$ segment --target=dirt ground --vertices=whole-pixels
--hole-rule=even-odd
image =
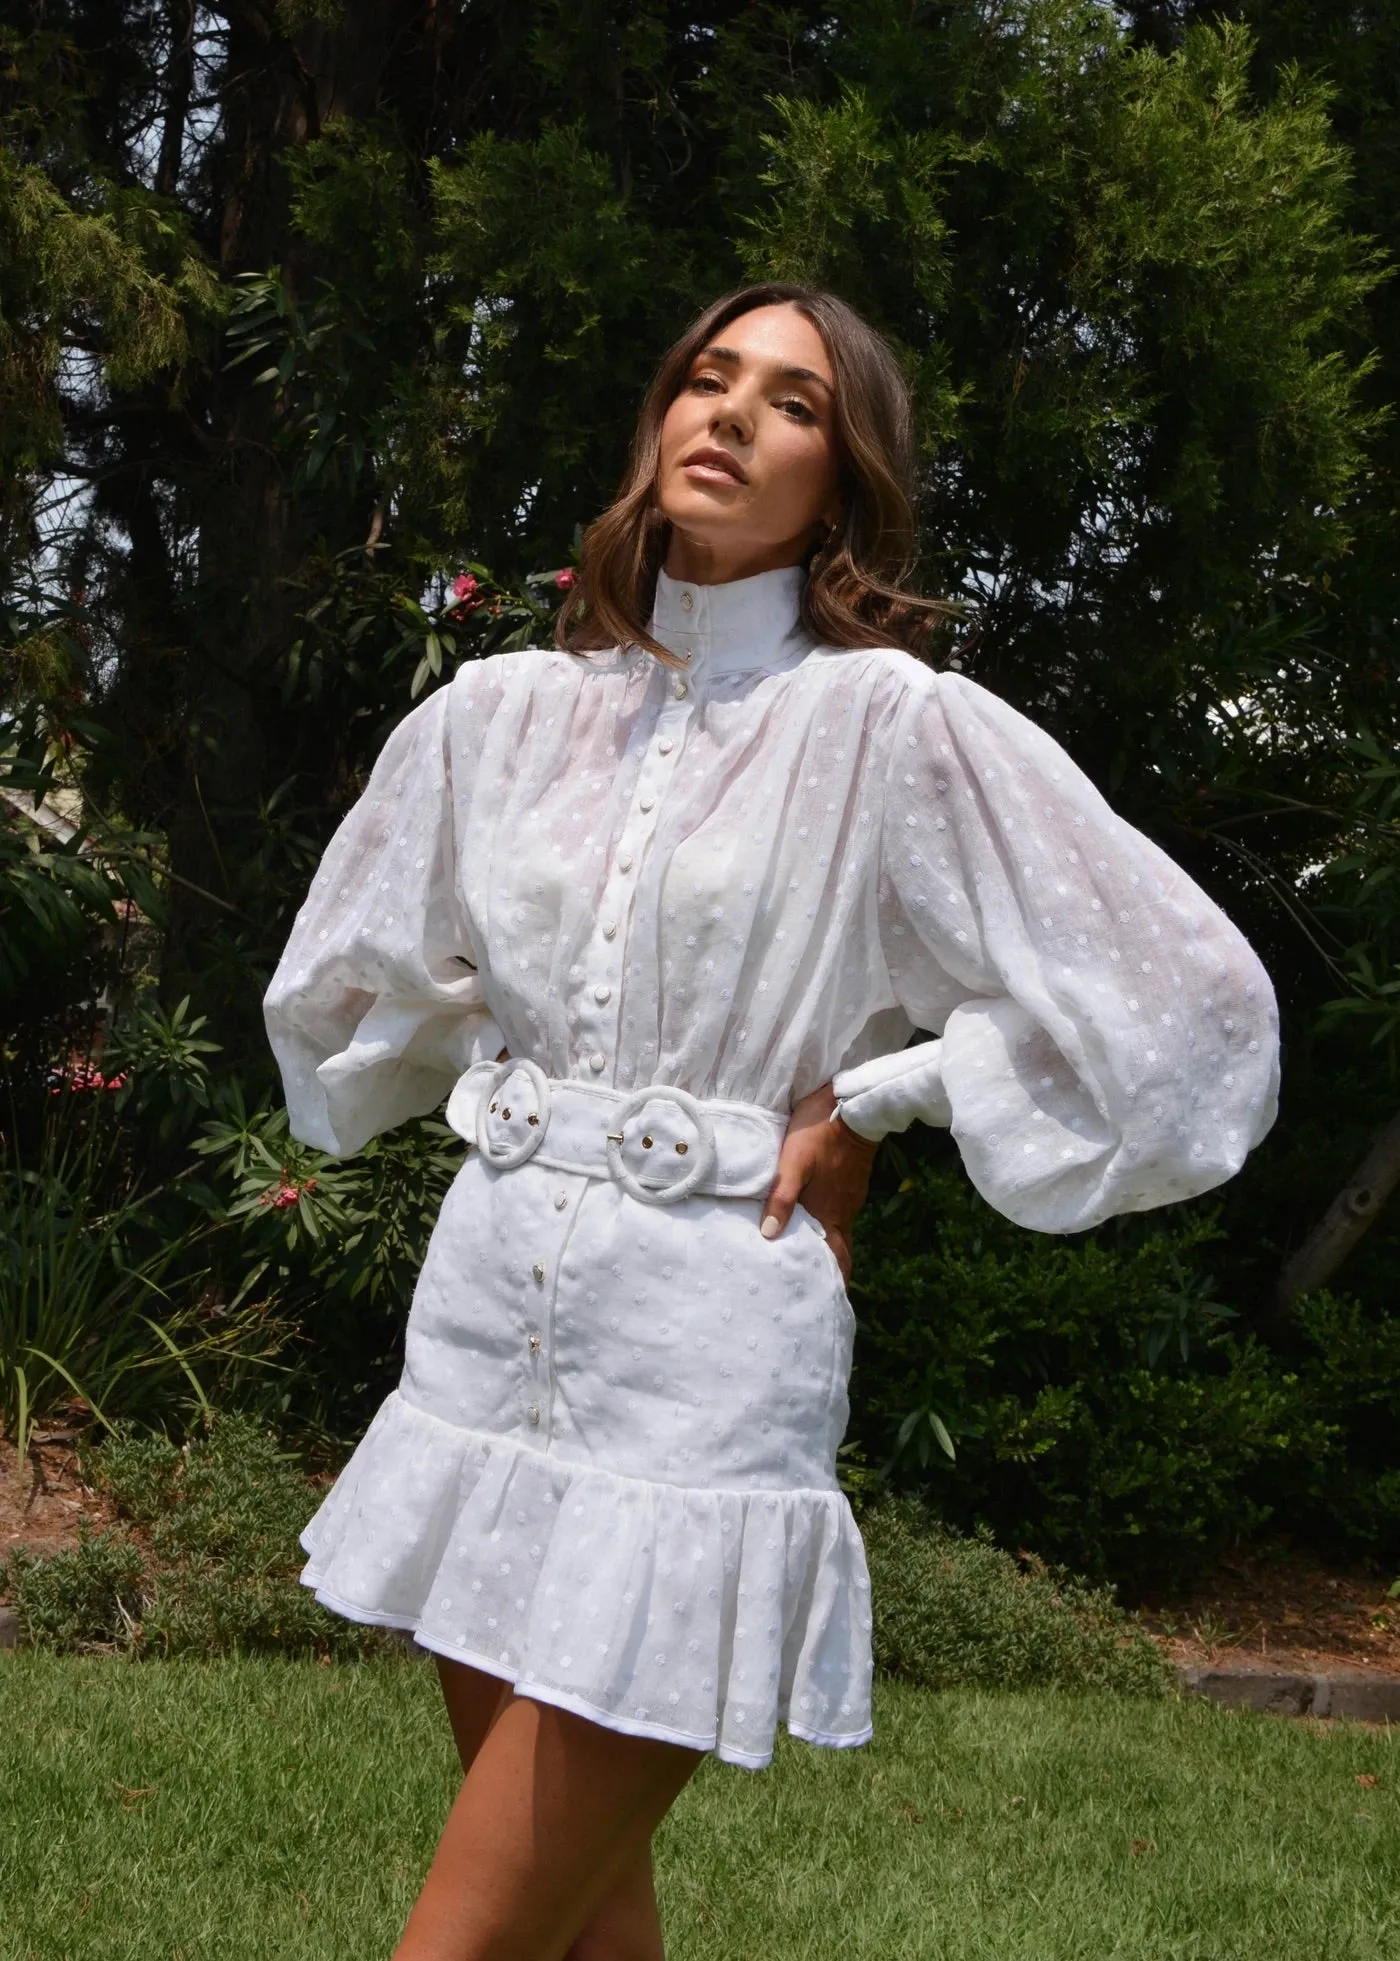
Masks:
[[[1186,1596],[1142,1607],[1142,1618],[1177,1663],[1332,1674],[1364,1674],[1400,1679],[1400,1600],[1387,1597],[1394,1575],[1335,1565],[1280,1547],[1227,1557]]]
[[[1176,1663],[1400,1677],[1400,1600],[1387,1597],[1392,1575],[1335,1565],[1279,1547],[1226,1558],[1186,1595],[1144,1605],[1142,1618]],[[98,1528],[113,1521],[112,1507],[80,1481],[71,1442],[61,1433],[41,1432],[20,1477],[13,1446],[0,1440],[0,1556],[19,1545],[47,1553],[76,1542],[79,1519],[86,1517]]]
[[[14,1445],[0,1438],[0,1557],[20,1546],[45,1554],[77,1542],[79,1518],[88,1517],[96,1528],[110,1523],[114,1515],[111,1506],[79,1480],[72,1444],[50,1432],[40,1431],[40,1441],[34,1444],[22,1473],[18,1469]]]

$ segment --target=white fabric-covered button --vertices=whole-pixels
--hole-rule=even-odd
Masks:
[[[602,1051],[595,1051],[588,1058],[590,1068],[596,1073],[600,1073],[606,1068],[606,1057]]]
[[[593,990],[595,1002],[601,1005],[606,1005],[611,997],[611,988],[608,984],[600,983]]]
[[[567,1206],[568,1200],[567,1193],[563,1192],[556,1193],[554,1201],[555,1210],[562,1210]]]
[[[649,795],[643,797],[640,801],[640,808],[643,813],[649,813],[655,806],[655,798]]]
[[[688,693],[688,682],[677,676],[672,682],[672,693],[675,698],[680,699],[685,698]]]
[[[630,871],[634,862],[633,856],[627,852],[619,856],[618,863],[619,869],[625,873]]]
[[[672,753],[674,746],[674,742],[668,737],[662,737],[658,743],[658,750],[663,755],[668,755]]]
[[[534,1279],[539,1283],[543,1283],[546,1275],[546,1269],[543,1262],[537,1261],[533,1264],[532,1270]]]
[[[527,1406],[526,1411],[527,1418],[531,1425],[538,1425],[541,1419],[541,1413],[540,1404],[532,1403]]]
[[[684,590],[681,595],[681,606],[688,612],[693,610],[694,602],[694,595],[688,590]]]
[[[603,923],[601,929],[603,937],[610,941],[615,937],[618,929],[616,920],[608,920]]]

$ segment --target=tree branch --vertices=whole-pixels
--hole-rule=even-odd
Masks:
[[[1325,1285],[1371,1226],[1400,1179],[1400,1112],[1375,1137],[1367,1154],[1320,1221],[1286,1263],[1279,1277],[1274,1304],[1277,1313],[1285,1313],[1297,1296]]]

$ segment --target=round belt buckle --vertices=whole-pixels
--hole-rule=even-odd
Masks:
[[[672,1204],[689,1195],[711,1173],[717,1157],[713,1121],[698,1099],[684,1089],[654,1086],[636,1090],[612,1114],[612,1127],[607,1134],[607,1154],[610,1173],[632,1196],[649,1205]],[[642,1128],[631,1138],[625,1133],[628,1122],[653,1103],[670,1105],[685,1120],[683,1126],[658,1116],[650,1129]],[[674,1179],[655,1177],[665,1166],[667,1173],[673,1165],[680,1174]],[[647,1182],[647,1172],[652,1172],[654,1182]],[[625,1151],[634,1158],[629,1165]]]
[[[537,1063],[527,1058],[509,1058],[497,1065],[481,1093],[476,1115],[476,1142],[483,1158],[496,1167],[509,1170],[527,1161],[540,1146],[549,1124],[551,1101],[550,1081]],[[501,1093],[517,1074],[527,1079],[531,1093],[523,1097],[515,1090],[508,1103]]]

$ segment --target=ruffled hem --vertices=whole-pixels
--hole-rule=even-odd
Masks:
[[[421,1646],[514,1683],[517,1693],[572,1711],[616,1730],[680,1744],[754,1770],[770,1763],[778,1720],[803,1742],[849,1748],[870,1740],[870,1591],[863,1546],[844,1494],[828,1490],[732,1491],[649,1482],[555,1456],[506,1438],[456,1428],[393,1393],[382,1405],[343,1472],[300,1538],[309,1558],[300,1578],[326,1607],[348,1619],[410,1631]]]

